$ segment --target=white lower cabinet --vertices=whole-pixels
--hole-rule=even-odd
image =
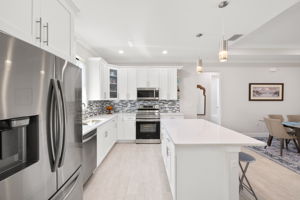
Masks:
[[[184,114],[182,113],[161,113],[160,115],[161,119],[184,119]]]
[[[136,138],[136,119],[135,114],[126,114],[122,113],[124,114],[119,114],[118,134],[118,140],[121,141],[134,141]]]
[[[173,200],[176,200],[176,155],[175,146],[171,140],[166,132],[166,131],[162,126],[161,131],[161,136],[162,140],[161,143],[161,147],[162,155],[166,170],[173,198]]]
[[[114,117],[114,118],[97,128],[97,166],[99,166],[103,160],[110,151],[117,139],[117,126],[118,120],[117,122],[117,117]]]

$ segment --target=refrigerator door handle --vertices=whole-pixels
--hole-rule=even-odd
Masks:
[[[55,104],[54,99],[54,93],[53,89],[52,82],[51,83],[50,92],[51,90],[50,97],[50,101],[48,113],[48,123],[49,121],[48,127],[49,131],[48,136],[48,147],[50,160],[51,166],[51,170],[54,171],[54,165],[56,157],[55,156],[56,152],[55,151],[55,142],[54,131],[56,131],[55,114],[56,114],[54,108]]]
[[[61,115],[62,117],[62,107],[61,102],[59,97],[60,95],[57,83],[54,79],[51,79],[51,83],[53,90],[53,107],[51,108],[52,112],[52,116],[50,116],[51,121],[50,128],[51,126],[53,127],[50,137],[51,138],[53,143],[53,147],[51,148],[55,147],[54,151],[55,155],[53,156],[54,160],[53,167],[52,165],[52,170],[53,172],[57,170],[59,164],[60,158],[60,156],[62,152],[62,144],[63,140],[62,136],[62,128],[63,130]],[[52,132],[54,128],[54,130],[56,133]]]
[[[64,94],[61,82],[60,80],[57,80],[57,83],[60,93],[62,105],[62,123],[63,121],[62,136],[63,139],[62,144],[62,151],[60,156],[59,167],[63,166],[65,154],[66,148],[65,143],[66,145],[66,121],[67,123],[66,114],[66,108],[65,103]]]

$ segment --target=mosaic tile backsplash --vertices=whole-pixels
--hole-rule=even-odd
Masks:
[[[173,113],[180,112],[180,107],[179,100],[167,100],[151,101],[147,101],[125,100],[111,101],[107,100],[103,100],[99,101],[89,101],[86,109],[84,109],[84,113],[83,117],[84,119],[98,115],[102,114],[106,114],[105,106],[113,106],[113,112],[115,113],[124,112],[129,113],[136,112],[138,107],[141,105],[148,105],[159,104],[160,108],[160,112],[165,113]]]

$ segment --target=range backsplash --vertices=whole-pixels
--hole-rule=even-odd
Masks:
[[[170,112],[173,113],[180,112],[180,107],[179,100],[168,100],[150,101],[146,101],[126,100],[111,101],[107,100],[102,100],[100,101],[89,101],[88,104],[87,108],[84,110],[84,114],[83,118],[87,118],[98,115],[107,113],[106,112],[105,107],[108,106],[113,106],[113,112],[116,113],[123,112],[127,113],[131,113],[136,112],[137,108],[141,105],[154,105],[159,104],[160,108],[160,112],[166,113]]]

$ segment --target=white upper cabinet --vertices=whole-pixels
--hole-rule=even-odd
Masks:
[[[144,88],[148,87],[148,70],[146,69],[137,69],[136,74],[136,80],[137,88]]]
[[[170,68],[168,69],[160,69],[160,99],[163,100],[177,100],[177,69],[175,68]]]
[[[124,100],[126,100],[128,98],[127,93],[128,95],[127,88],[127,70],[125,69],[119,69],[118,80],[118,87],[119,95],[119,99]]]
[[[72,14],[66,7],[61,0],[42,0],[42,32],[42,47],[51,52],[55,53],[55,54],[65,58],[71,58],[72,54],[71,50],[72,50],[73,33],[73,29]]]
[[[89,59],[88,64],[86,68],[86,79],[87,99],[90,100],[100,100],[101,98],[101,62],[100,58],[92,58],[94,59]]]
[[[171,68],[173,69],[168,69],[168,88],[169,94],[168,99],[171,100],[177,100],[177,88],[178,90],[177,81],[177,69]]]
[[[132,68],[131,69],[127,69],[127,91],[128,95],[127,99],[130,100],[136,100],[137,98],[137,82],[136,69]]]
[[[88,60],[88,64],[86,68],[86,79],[87,99],[90,100],[105,100],[109,99],[109,70],[106,63],[103,59],[99,58],[91,58]]]
[[[100,80],[101,90],[101,98],[99,99],[104,100],[108,100],[109,98],[109,70],[110,72],[109,68],[106,63],[103,63],[103,65],[101,65],[100,74],[101,72],[100,76],[101,82]]]
[[[159,69],[153,68],[149,69],[137,69],[137,74],[136,72],[137,80],[137,88],[158,88],[159,86]]]
[[[168,69],[160,69],[160,83],[159,98],[162,100],[167,100],[168,98],[168,92],[169,94],[168,87],[169,87],[168,80]]]
[[[35,20],[37,20],[36,15],[36,10],[37,12],[36,5],[37,5],[35,0],[1,0],[0,13],[0,29],[5,32],[23,40],[27,42],[33,43],[35,41],[34,36],[36,23]]]
[[[0,13],[0,30],[20,39],[44,49],[58,56],[70,61],[75,61],[75,58],[73,48],[74,36],[73,38],[74,28],[74,15],[71,9],[64,0],[1,0]]]
[[[119,67],[108,64],[101,58],[91,58],[87,67],[86,74],[87,90],[87,94],[88,100],[113,100],[117,99],[122,100],[137,100],[137,88],[159,88],[160,92],[160,100],[177,100],[177,68],[158,68],[138,69],[134,67]]]
[[[160,84],[159,79],[160,79],[159,75],[159,71],[161,70],[153,68],[151,69],[149,69],[148,72],[148,87],[153,88],[159,88]]]
[[[119,69],[118,82],[119,99],[122,100],[136,100],[137,96],[136,97],[137,92],[136,81],[137,83],[136,76],[136,69],[126,68],[123,69]]]
[[[108,78],[109,79],[108,84],[108,95],[110,100],[118,99],[119,92],[118,89],[118,69],[114,67],[109,67],[108,70],[109,73]],[[108,82],[104,81],[104,85]],[[105,76],[107,75],[105,74],[104,74]]]

